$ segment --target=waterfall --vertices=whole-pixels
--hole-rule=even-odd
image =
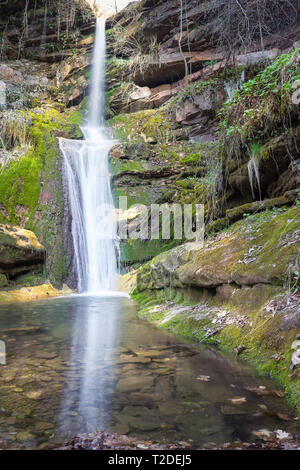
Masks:
[[[260,201],[261,201],[261,189],[260,182],[259,165],[260,163],[258,158],[254,156],[249,160],[248,165],[248,175],[253,198],[255,201],[255,185],[258,188]]]
[[[64,176],[67,190],[67,202],[70,208],[72,220],[72,226],[71,230],[74,249],[74,257],[73,261],[78,280],[78,292],[97,293],[104,291],[112,291],[115,287],[117,268],[117,232],[113,199],[110,183],[109,166],[108,158],[110,149],[113,143],[108,136],[104,120],[105,91],[105,61],[106,51],[105,28],[105,20],[101,18],[97,20],[91,80],[91,91],[87,122],[82,128],[85,140],[79,141],[61,138],[60,147],[63,157]]]
[[[225,81],[224,85],[227,96],[230,101],[234,96],[237,91],[242,87],[245,81],[245,73],[244,69],[241,73],[240,77],[238,78],[227,81]]]

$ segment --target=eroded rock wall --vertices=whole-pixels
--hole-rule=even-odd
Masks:
[[[0,113],[0,222],[25,229],[33,230],[45,249],[44,263],[45,267],[34,280],[35,270],[25,279],[7,275],[8,286],[40,282],[46,279],[60,287],[68,277],[70,252],[68,243],[69,231],[64,223],[65,213],[63,190],[61,156],[58,143],[59,137],[81,138],[80,125],[84,116],[89,79],[89,68],[95,20],[92,12],[86,3],[73,1],[61,2],[54,1],[40,2],[29,1],[19,2],[9,1],[0,5],[1,26],[0,79],[3,89]]]
[[[263,2],[268,25],[263,34],[259,33],[260,20],[252,10],[253,2],[186,1],[187,8],[181,15],[180,2],[144,0],[140,8],[135,3],[108,24],[109,49],[107,111],[121,144],[112,151],[112,164],[116,194],[127,195],[132,203],[154,203],[205,204],[205,241],[203,247],[196,243],[181,243],[175,240],[157,242],[129,240],[123,244],[123,263],[137,268],[125,276],[126,285],[139,304],[139,314],[156,325],[179,335],[201,342],[207,342],[236,353],[251,363],[263,374],[269,374],[283,385],[292,404],[298,407],[300,398],[298,353],[300,301],[299,293],[300,167],[299,139],[300,109],[294,93],[300,70],[300,34],[297,2],[280,2],[281,13],[290,11],[288,15],[278,16],[277,2]],[[252,28],[251,34],[245,30],[241,13],[235,9],[239,2]]]
[[[250,36],[245,30],[239,39],[236,29],[240,16],[230,25],[226,19],[228,14],[235,12],[234,2],[207,1],[200,4],[191,0],[186,2],[186,9],[181,13],[180,2],[145,1],[138,4],[134,2],[122,12],[107,21],[108,67],[107,115],[120,143],[111,153],[116,196],[128,195],[129,204],[140,203],[148,206],[152,203],[204,204],[207,233],[219,231],[245,216],[265,209],[292,205],[298,197],[299,178],[299,107],[292,102],[292,86],[299,74],[299,49],[300,31],[297,16],[280,20],[271,2],[265,4],[269,24],[268,33],[261,36],[256,28]],[[177,244],[177,240],[142,242],[130,240],[122,245],[123,264],[135,265]],[[251,24],[255,25],[258,20],[249,2],[242,2]],[[292,11],[297,5],[282,2],[282,12]],[[231,39],[227,44],[223,28],[229,28]]]

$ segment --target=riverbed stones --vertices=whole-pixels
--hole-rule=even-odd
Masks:
[[[140,356],[132,356],[126,355],[122,355],[121,354],[120,359],[118,362],[122,364],[140,364],[146,364],[151,362],[151,360],[149,358]]]
[[[152,403],[156,403],[160,401],[163,398],[161,394],[156,391],[152,393],[146,392],[147,393],[138,392],[134,392],[130,394],[130,397],[135,404],[142,405],[148,405]]]
[[[155,430],[159,428],[160,427],[160,423],[158,419],[153,418],[149,417],[146,418],[142,417],[138,417],[131,421],[130,424],[130,428],[131,428],[136,431],[145,432],[150,432]]]
[[[117,385],[117,391],[120,393],[125,393],[146,389],[152,388],[152,387],[154,383],[154,378],[151,376],[134,376],[126,378],[119,380],[119,381]]]
[[[186,407],[179,404],[170,402],[168,401],[169,402],[164,402],[159,405],[159,410],[160,414],[165,415],[175,415],[173,416],[184,414],[186,411]]]
[[[118,423],[113,426],[113,431],[119,434],[124,435],[128,434],[130,430],[130,427],[126,424],[122,423]]]
[[[44,422],[37,422],[35,425],[36,430],[39,431],[48,431],[52,429],[54,427],[52,423]]]
[[[45,351],[39,351],[37,355],[42,359],[53,359],[57,358],[58,355],[57,352],[53,351],[52,352],[48,350],[43,350]]]
[[[42,397],[43,393],[43,391],[41,390],[35,390],[37,391],[33,391],[26,393],[26,397],[33,400],[38,400]]]
[[[243,415],[247,414],[247,411],[241,408],[228,405],[225,405],[221,407],[221,411],[223,415],[233,416],[236,415]]]
[[[29,432],[27,431],[23,431],[18,433],[17,432],[16,438],[17,440],[22,441],[27,441],[35,437]]]
[[[144,406],[127,406],[122,410],[122,414],[127,415],[135,416],[138,417],[147,416],[151,416],[153,412],[154,411]]]

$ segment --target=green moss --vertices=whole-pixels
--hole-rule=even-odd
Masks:
[[[157,142],[167,142],[171,137],[172,132],[170,119],[167,114],[161,109],[157,110],[152,110],[140,111],[135,113],[118,115],[109,121],[110,126],[115,129],[116,132],[119,139],[131,142],[135,141],[140,142],[154,141]]]
[[[198,297],[194,297],[194,302],[186,302],[186,297],[180,289],[176,295],[176,289],[166,289],[155,292],[147,290],[141,293],[136,293],[132,296],[139,306],[139,316],[153,323],[161,329],[165,329],[180,337],[209,344],[217,344],[224,353],[232,353],[237,347],[243,345],[246,349],[240,356],[256,369],[262,375],[270,377],[283,387],[290,404],[300,412],[300,371],[298,370],[292,375],[289,367],[292,353],[290,348],[299,330],[284,331],[279,329],[281,317],[275,317],[269,314],[262,314],[263,303],[255,307],[253,303],[251,313],[247,308],[247,301],[244,305],[242,312],[248,315],[251,322],[246,325],[232,324],[218,330],[214,321],[214,313],[208,314],[208,309],[214,305],[214,299],[202,304],[202,316],[201,309],[198,305],[196,318],[192,313],[192,309],[183,310],[168,320],[168,316],[176,306],[192,305]],[[208,337],[208,331],[216,330],[214,335]],[[233,305],[228,309],[233,311]]]
[[[125,265],[131,265],[137,263],[141,263],[148,259],[152,258],[161,253],[171,249],[179,244],[181,242],[178,240],[151,240],[147,241],[139,240],[134,240],[130,239],[125,242],[121,242],[121,263]]]
[[[24,156],[12,161],[8,166],[3,169],[0,175],[0,201],[1,205],[0,216],[0,222],[23,226],[27,229],[34,231],[47,250],[47,273],[51,281],[57,285],[61,285],[66,276],[67,270],[67,261],[63,246],[64,244],[62,233],[63,204],[61,174],[61,158],[56,135],[57,131],[70,132],[77,124],[66,119],[51,107],[50,109],[36,109],[30,112],[31,126],[29,130],[30,148]]]
[[[2,209],[5,209],[0,214],[0,222],[7,222],[19,225],[23,215],[28,213],[28,221],[25,228],[33,228],[34,223],[33,221],[38,205],[40,189],[40,183],[42,166],[42,162],[41,158],[35,156],[34,149],[31,149],[28,154],[18,160],[14,161],[7,167],[2,172],[0,176],[0,198]],[[24,211],[21,210],[24,206]]]
[[[153,168],[153,166],[146,161],[142,160],[143,161],[131,160],[124,160],[112,159],[111,162],[111,169],[114,175],[117,175],[124,172],[129,171],[133,171],[142,173],[145,171],[154,169]]]
[[[3,288],[8,286],[9,285],[8,280],[5,274],[0,274],[0,288]]]
[[[287,54],[280,55],[273,63],[262,70],[253,78],[245,83],[241,89],[236,92],[232,99],[228,100],[221,111],[219,116],[221,120],[220,127],[223,131],[223,139],[230,149],[234,143],[235,151],[240,151],[245,142],[249,143],[250,148],[254,145],[260,145],[265,143],[269,138],[277,135],[286,129],[286,123],[290,124],[290,116],[298,112],[291,99],[294,82],[300,79],[300,71],[298,59],[300,48]],[[225,150],[229,151],[226,146]]]
[[[44,272],[35,270],[28,274],[22,276],[18,276],[16,280],[13,283],[12,281],[10,286],[12,289],[24,287],[29,287],[39,285],[45,283],[46,279],[45,273]]]

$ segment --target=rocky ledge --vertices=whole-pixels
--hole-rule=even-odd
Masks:
[[[33,232],[15,226],[0,224],[0,275],[1,287],[5,287],[8,286],[10,281],[13,281],[29,273],[37,272],[41,273],[46,255],[44,247],[39,242]]]

